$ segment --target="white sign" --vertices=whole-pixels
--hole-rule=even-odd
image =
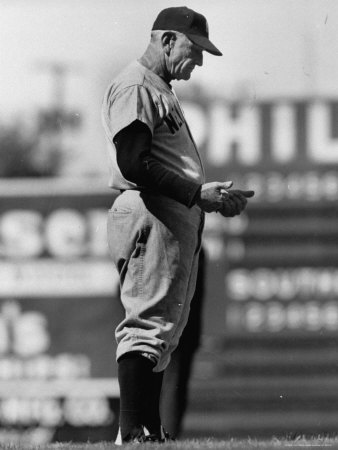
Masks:
[[[84,260],[73,261],[49,259],[29,259],[31,260],[0,261],[0,297],[6,298],[19,297],[58,297],[79,296],[84,297],[93,296],[111,296],[117,294],[118,286],[118,274],[113,264],[108,261]]]

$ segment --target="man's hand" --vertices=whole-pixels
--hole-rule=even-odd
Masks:
[[[240,214],[245,208],[247,204],[247,198],[250,198],[254,196],[254,191],[250,190],[245,191],[239,190],[229,190],[227,197],[223,199],[223,203],[221,207],[217,212],[219,212],[225,217],[233,217]]]
[[[197,205],[205,212],[211,212],[219,210],[222,208],[224,200],[228,197],[227,189],[229,189],[233,184],[232,180],[225,182],[212,182],[204,184],[202,186],[199,198],[196,201]]]

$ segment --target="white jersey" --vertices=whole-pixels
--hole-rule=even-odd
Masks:
[[[174,92],[164,80],[154,73],[135,61],[122,71],[111,83],[104,97],[102,112],[103,125],[107,136],[110,168],[109,186],[116,189],[132,189],[138,186],[123,177],[117,164],[116,157],[116,150],[113,140],[116,134],[136,120],[143,122],[148,126],[152,134],[151,154],[167,169],[179,175],[183,178],[201,184],[205,183],[205,177],[202,162],[196,146],[185,119],[182,109]]]

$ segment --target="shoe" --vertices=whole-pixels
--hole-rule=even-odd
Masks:
[[[170,442],[174,441],[164,429],[161,425],[160,434],[154,433],[150,434],[148,430],[145,426],[141,426],[136,428],[124,438],[122,439],[121,431],[119,427],[119,429],[117,437],[115,441],[115,445],[120,446],[124,443],[143,443],[147,442],[160,443]]]
[[[172,442],[176,441],[176,439],[170,436],[170,435],[163,427],[162,425],[161,428],[161,435],[164,440],[164,442]]]
[[[175,441],[175,439],[170,437],[169,433],[164,430],[163,426],[161,426],[160,430],[160,434],[145,434],[145,436],[143,438],[142,442],[153,442],[160,443],[171,442]]]
[[[145,438],[149,436],[151,436],[149,432],[146,427],[142,426],[138,427],[136,427],[126,436],[122,439],[121,428],[119,428],[117,437],[115,441],[115,445],[121,446],[124,443],[138,443],[145,442]]]

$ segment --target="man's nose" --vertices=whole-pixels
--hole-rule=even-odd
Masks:
[[[196,65],[201,66],[203,65],[203,56],[202,51],[196,58]]]

